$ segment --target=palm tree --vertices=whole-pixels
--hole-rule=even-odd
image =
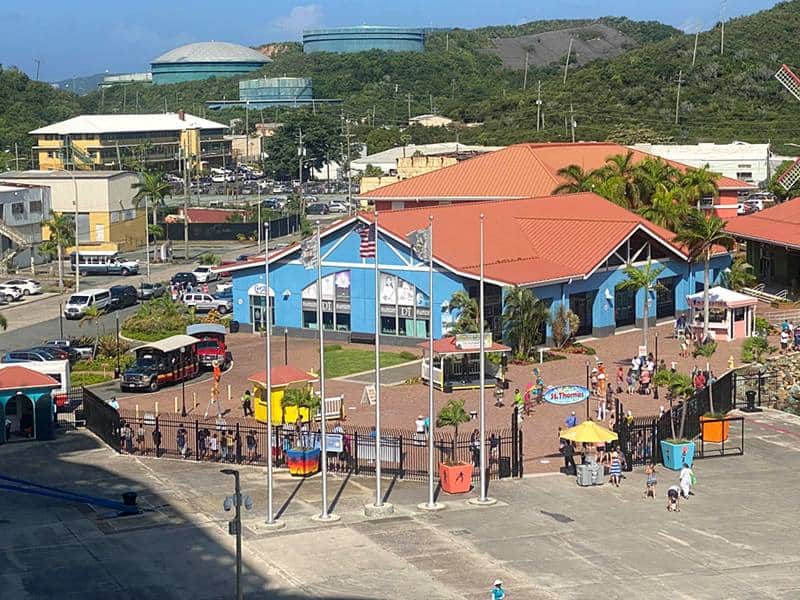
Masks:
[[[74,233],[74,220],[70,217],[62,213],[53,213],[52,217],[44,223],[48,227],[50,235],[50,241],[55,244],[57,253],[59,289],[62,292],[64,287],[63,270],[63,252],[66,247],[74,244],[75,240]]]
[[[631,264],[628,265],[622,270],[628,278],[619,285],[623,289],[631,289],[638,293],[639,289],[644,291],[643,345],[647,354],[648,334],[650,303],[650,294],[655,291],[665,289],[658,281],[658,278],[663,271],[664,267],[653,265],[652,261],[648,259],[647,263],[642,267],[636,267]]]
[[[552,193],[558,195],[592,191],[593,187],[596,182],[596,178],[594,172],[586,172],[582,167],[573,164],[558,170],[557,174],[566,181],[554,189]]]
[[[720,195],[717,185],[717,181],[720,175],[705,168],[698,169],[689,169],[679,180],[678,184],[684,191],[684,197],[689,204],[699,208],[699,203],[703,198],[708,197],[716,198]]]
[[[661,370],[656,373],[654,380],[655,385],[665,387],[669,390],[670,398],[670,423],[672,439],[677,440],[683,439],[685,428],[687,410],[686,409],[686,400],[691,397],[694,392],[693,382],[689,376],[668,370]],[[674,399],[681,401],[681,418],[679,430],[676,436],[675,423],[672,411],[672,400]]]
[[[703,339],[704,343],[709,340],[709,291],[710,287],[709,274],[709,264],[715,246],[720,246],[729,251],[734,247],[735,242],[732,236],[724,229],[726,222],[722,219],[713,215],[707,216],[698,210],[692,209],[688,215],[685,228],[675,237],[675,241],[686,245],[691,263],[702,259],[704,263],[704,322]]]
[[[739,291],[744,288],[751,287],[756,283],[757,279],[753,271],[753,267],[746,260],[743,256],[738,256],[733,261],[730,267],[724,270],[722,274],[722,281],[724,286],[735,291]]]
[[[454,438],[458,438],[458,431],[459,425],[466,423],[470,421],[470,416],[464,409],[465,400],[450,400],[440,411],[437,416],[436,426],[440,428],[450,426],[454,427]]]
[[[549,319],[550,312],[547,306],[536,297],[530,289],[516,286],[507,290],[502,318],[504,339],[508,341],[516,352],[528,357],[534,346],[542,341],[539,334],[541,325]]]
[[[148,231],[154,242],[158,242],[159,240],[164,238],[164,228],[161,226],[156,224],[152,224],[148,226]]]
[[[659,157],[648,157],[635,166],[633,175],[635,183],[639,189],[640,202],[644,206],[648,205],[656,191],[657,186],[660,184],[664,185],[667,189],[671,189],[675,188],[681,174],[677,169]]]
[[[8,324],[8,322],[5,316],[1,313],[0,314],[0,327],[4,332],[7,328]]]
[[[625,154],[618,154],[607,158],[605,165],[599,171],[599,175],[604,179],[612,181],[622,190],[627,206],[631,208],[638,208],[640,201],[640,190],[636,182],[635,175],[635,166],[633,156],[633,151],[629,151]]]
[[[459,290],[453,294],[449,302],[449,308],[458,310],[459,314],[451,330],[453,334],[474,333],[479,333],[478,319],[479,317],[479,308],[477,300],[472,298],[463,290]]]
[[[650,198],[637,212],[641,216],[653,223],[672,231],[677,231],[684,222],[689,210],[689,206],[684,198],[682,188],[669,188],[663,183],[657,183],[653,194]]]
[[[145,197],[152,203],[153,209],[153,216],[152,221],[153,225],[157,225],[157,208],[159,204],[163,204],[164,198],[171,195],[171,185],[164,179],[162,174],[157,172],[141,172],[142,180],[132,186],[137,192],[133,198],[134,206],[138,208],[140,204]]]

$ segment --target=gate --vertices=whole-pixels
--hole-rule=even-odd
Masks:
[[[630,471],[635,466],[642,466],[659,460],[659,443],[660,439],[658,423],[659,417],[650,416],[635,418],[631,424],[623,420],[617,428],[619,449],[624,453],[626,470]]]
[[[115,409],[88,389],[83,388],[83,414],[87,428],[115,450],[119,450],[120,446],[119,431],[120,433],[120,415]]]

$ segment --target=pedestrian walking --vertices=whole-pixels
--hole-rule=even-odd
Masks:
[[[570,415],[566,418],[565,423],[566,427],[569,428],[575,427],[578,423],[576,413],[575,411],[572,411]]]
[[[209,441],[210,459],[214,461],[218,460],[219,445],[219,441],[216,431],[212,436]]]
[[[138,448],[140,454],[144,454],[145,452],[144,444],[145,440],[145,430],[143,424],[140,423],[136,433],[136,440]]]
[[[257,448],[257,442],[255,432],[254,430],[249,430],[246,436],[247,458],[248,462],[252,463],[255,461]]]
[[[617,371],[616,377],[617,393],[620,394],[623,392],[626,382],[624,370],[622,366],[618,366]]]
[[[680,512],[679,503],[680,489],[677,485],[673,485],[668,488],[667,493],[668,502],[666,507],[668,511]]]
[[[127,453],[133,453],[133,433],[131,427],[126,421],[122,429],[124,446]]]
[[[197,432],[197,458],[201,461],[205,459],[207,452],[207,442],[206,433],[204,429],[202,429]]]
[[[696,480],[695,476],[690,466],[685,462],[679,474],[679,483],[682,495],[684,499],[688,499],[690,494],[692,494],[692,487]]]
[[[564,470],[567,475],[576,475],[576,464],[574,458],[575,452],[574,443],[568,440],[564,440],[561,451],[564,458]]]
[[[187,458],[188,450],[187,437],[187,433],[182,423],[176,433],[176,442],[177,448],[180,454],[183,459]]]
[[[470,448],[472,456],[473,464],[476,468],[480,468],[480,444],[479,431],[476,427],[472,433],[470,437]]]
[[[491,600],[504,600],[506,597],[505,591],[503,589],[503,583],[501,579],[496,579],[493,584],[491,592]]]
[[[252,402],[252,398],[251,393],[249,389],[246,389],[242,397],[242,408],[244,416],[253,416]]]
[[[622,474],[622,465],[617,452],[612,452],[609,467],[610,482],[617,487],[619,487],[620,482]]]
[[[155,428],[151,434],[155,450],[155,454],[157,458],[160,456],[160,448],[162,440],[162,435],[159,429]]]
[[[645,467],[646,481],[646,486],[644,494],[644,498],[650,498],[655,499],[656,487],[657,483],[656,470],[655,465],[651,462]]]
[[[221,462],[228,462],[228,454],[229,450],[227,440],[227,430],[223,430],[220,436],[220,446]]]
[[[786,354],[788,350],[788,345],[790,337],[788,329],[783,329],[780,334],[780,350],[781,354]]]

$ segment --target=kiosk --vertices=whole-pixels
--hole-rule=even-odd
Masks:
[[[286,390],[292,388],[312,387],[317,378],[296,367],[280,365],[271,368],[271,390],[272,410],[271,421],[273,425],[294,424],[299,416],[303,422],[310,422],[309,409],[292,406],[283,407],[283,400]],[[267,404],[265,395],[266,377],[266,371],[261,371],[252,375],[248,379],[254,386],[254,416],[256,420],[267,423]]]
[[[433,386],[448,393],[454,390],[473,389],[480,387],[480,334],[460,334],[460,335],[444,337],[433,342]],[[493,342],[491,333],[486,333],[484,338],[485,362],[485,384],[493,386],[503,377],[503,367],[489,360],[488,355],[509,353],[512,348]],[[429,374],[429,357],[424,356],[421,365],[421,379],[428,384]],[[418,345],[427,353],[429,349],[429,342],[423,342]]]
[[[758,302],[756,298],[721,287],[714,287],[709,290],[709,334],[715,341],[729,341],[752,336],[754,331],[755,315],[756,306]],[[703,320],[704,306],[703,291],[687,296],[687,302],[691,311],[688,326],[696,338],[703,335]]]

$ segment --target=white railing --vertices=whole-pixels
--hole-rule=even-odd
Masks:
[[[421,379],[424,381],[428,381],[429,371],[428,358],[423,358],[421,362]],[[433,371],[434,382],[441,386],[443,385],[443,373],[442,369],[434,366]]]

